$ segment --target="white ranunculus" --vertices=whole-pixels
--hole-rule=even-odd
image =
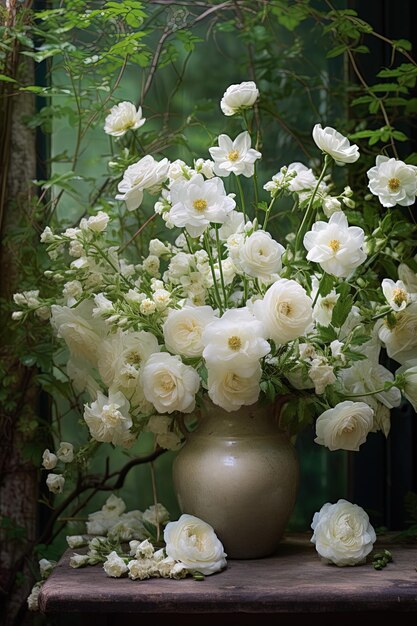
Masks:
[[[208,378],[207,382],[208,390],[208,394],[213,403],[229,412],[235,411],[244,405],[250,405],[255,403],[258,399],[260,391],[260,382],[262,371],[259,363],[249,369],[248,366],[241,368],[235,368],[232,363],[230,366],[222,366],[220,362],[208,366]]]
[[[107,556],[106,560],[103,565],[104,570],[109,577],[120,577],[128,571],[128,568],[124,560],[118,555],[116,551],[111,551]]]
[[[308,251],[307,260],[319,263],[325,272],[338,277],[346,277],[357,267],[365,261],[366,255],[363,250],[364,232],[360,227],[353,226],[349,227],[347,219],[344,213],[340,211],[333,214],[327,222],[319,221],[314,223],[311,231],[307,232],[304,237],[304,246]]]
[[[123,136],[128,130],[135,130],[141,127],[145,123],[146,119],[142,117],[142,109],[140,106],[136,111],[136,106],[130,102],[125,101],[119,103],[111,108],[111,112],[105,119],[104,131],[108,134],[117,137]]]
[[[332,366],[328,364],[327,359],[323,357],[313,359],[311,366],[308,373],[309,377],[313,382],[315,387],[315,393],[319,395],[322,394],[327,386],[332,384],[336,381],[336,377]]]
[[[312,133],[313,139],[318,147],[325,153],[332,157],[335,161],[337,165],[343,166],[347,163],[352,163],[358,160],[359,156],[359,147],[355,144],[351,145],[348,139],[343,135],[331,127],[326,127],[323,129],[320,124],[316,124],[313,129]]]
[[[380,339],[384,344],[389,357],[402,364],[416,357],[417,351],[417,302],[412,302],[409,306],[395,314],[394,326],[388,325],[386,321],[380,323],[378,334]]]
[[[404,396],[407,398],[412,405],[415,411],[417,411],[417,358],[406,362],[404,365],[397,370],[396,374],[403,374],[405,377],[405,381],[403,389]]]
[[[285,248],[273,239],[269,232],[258,230],[245,239],[243,244],[239,249],[239,265],[246,274],[252,277],[260,279],[266,283],[271,283],[271,274],[278,274],[282,268],[281,258]]]
[[[253,106],[259,96],[259,92],[254,81],[247,81],[239,84],[230,85],[225,92],[220,103],[220,107],[225,116],[232,116],[242,110]]]
[[[51,310],[52,315],[51,319],[51,323],[56,332],[58,337],[64,340],[72,356],[85,358],[90,364],[95,365],[97,348],[104,333],[104,324],[99,320],[93,320],[92,313],[94,305],[91,301],[84,300],[77,307],[71,308],[64,306],[52,305]]]
[[[130,579],[135,580],[145,580],[154,576],[158,576],[158,570],[157,563],[155,563],[153,559],[132,559],[127,565],[129,572],[128,574]]]
[[[130,430],[132,424],[132,420],[129,413],[130,405],[124,394],[119,391],[115,392],[110,389],[108,397],[99,391],[97,395],[97,400],[90,405],[85,405],[84,414],[84,419],[90,431],[91,437],[97,441],[102,442],[106,442],[121,446],[128,447],[133,444],[134,438]]]
[[[407,165],[402,161],[384,156],[378,155],[376,158],[376,165],[370,169],[367,173],[369,180],[368,186],[371,192],[378,197],[381,204],[385,207],[392,207],[396,205],[405,206],[409,206],[415,203],[417,192],[417,167],[412,165]]]
[[[42,464],[45,469],[50,470],[54,469],[56,467],[58,460],[58,456],[53,453],[51,453],[49,449],[45,449],[42,456]]]
[[[188,357],[198,357],[202,354],[204,347],[202,340],[202,334],[207,325],[214,321],[216,318],[214,311],[210,306],[201,306],[197,307],[185,306],[181,309],[175,310],[170,310],[167,319],[163,325],[164,340],[167,348],[170,352]]]
[[[142,377],[144,392],[146,399],[153,404],[156,410],[161,413],[171,413],[175,411],[180,411],[186,413],[192,412],[195,407],[195,397],[200,385],[200,379],[196,371],[190,366],[184,365],[179,356],[173,356],[166,353],[159,353],[151,355],[143,368]]]
[[[367,403],[361,402],[344,401],[339,403],[333,408],[327,410],[318,417],[316,424],[316,436],[315,442],[326,447],[331,451],[340,449],[354,451],[358,451],[360,445],[366,441],[366,437],[373,427],[373,418],[374,412]]]
[[[215,163],[214,168],[214,173],[218,176],[227,177],[233,172],[236,176],[241,174],[248,178],[254,175],[254,162],[262,157],[261,153],[251,147],[251,139],[250,135],[247,131],[243,131],[233,140],[228,136],[224,134],[219,135],[218,140],[218,146],[210,148],[209,151]]]
[[[256,300],[253,305],[255,317],[265,324],[266,336],[279,345],[304,335],[310,328],[312,321],[312,301],[303,287],[293,280],[279,279],[266,292],[263,300]]]
[[[206,327],[202,335],[202,343],[204,347],[203,357],[210,366],[221,364],[242,369],[247,368],[249,374],[257,367],[259,359],[270,352],[270,346],[265,337],[265,329],[262,323],[253,316],[246,307],[227,310],[220,319],[216,319]]]
[[[209,575],[219,571],[226,566],[226,555],[224,551],[223,546],[210,525],[195,516],[184,514],[175,522],[169,522],[164,530],[164,538],[166,545],[166,552],[169,557],[184,564],[189,571],[198,571],[205,575]]]
[[[385,297],[388,303],[394,311],[399,311],[404,309],[410,301],[410,295],[407,291],[407,289],[403,282],[399,280],[395,282],[390,279],[383,279],[382,284],[382,290]]]
[[[340,498],[336,504],[326,503],[314,516],[311,526],[314,532],[311,540],[315,545],[317,552],[326,562],[330,562],[338,566],[352,566],[365,562],[367,556],[372,550],[377,537],[365,511],[359,506]]]
[[[57,494],[62,493],[64,488],[65,480],[64,476],[57,474],[53,473],[49,473],[46,480],[46,484],[50,492]]]
[[[118,185],[119,194],[116,195],[116,199],[125,201],[127,209],[130,211],[137,209],[142,203],[144,189],[153,194],[158,193],[162,184],[167,179],[169,163],[167,158],[165,158],[158,162],[151,155],[147,155],[135,163],[129,166],[124,172],[122,181]]]
[[[98,211],[98,213],[88,218],[87,225],[89,229],[96,233],[101,232],[105,230],[110,219],[108,214],[102,211]]]
[[[74,455],[73,444],[72,444],[68,442],[60,442],[60,445],[58,450],[57,451],[57,456],[60,461],[64,463],[70,463],[73,461]]]
[[[229,214],[234,208],[236,204],[232,195],[227,195],[222,180],[217,177],[207,180],[200,174],[196,174],[188,181],[176,181],[171,188],[171,195],[172,207],[169,213],[169,219],[176,227],[185,227],[192,237],[198,237],[206,230],[210,223],[223,224]]]

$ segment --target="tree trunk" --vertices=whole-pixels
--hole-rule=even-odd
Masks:
[[[5,306],[2,325],[1,368],[5,383],[1,392],[5,398],[0,409],[0,620],[5,624],[15,624],[33,582],[27,562],[23,556],[36,534],[38,471],[30,461],[24,459],[21,449],[27,438],[19,427],[19,421],[23,414],[25,420],[36,412],[37,399],[36,392],[31,384],[32,372],[18,363],[13,342],[14,333],[8,307],[14,292],[21,291],[19,276],[19,252],[10,237],[17,225],[26,225],[28,238],[34,238],[33,228],[25,221],[35,191],[31,182],[36,175],[35,133],[24,123],[24,118],[34,114],[34,98],[32,94],[17,91],[16,82],[2,82],[0,103],[1,137],[0,203],[1,231],[0,265],[2,274],[0,296]],[[20,84],[34,85],[34,65],[32,59],[19,55],[18,41],[12,39],[13,28],[22,20],[30,4],[11,0],[1,0],[2,20],[10,33],[11,48],[1,72],[18,80]]]

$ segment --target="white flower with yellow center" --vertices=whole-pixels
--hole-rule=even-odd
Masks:
[[[415,411],[417,411],[417,358],[408,361],[401,367],[397,370],[396,375],[400,374],[404,374],[405,380],[403,390],[404,395],[409,401],[412,405]]]
[[[319,416],[316,422],[316,436],[315,442],[326,447],[332,451],[340,449],[354,451],[358,451],[361,444],[365,443],[368,433],[373,429],[373,421],[374,411],[368,404],[361,402],[344,401],[336,405],[334,408],[327,410]]]
[[[381,204],[385,207],[392,207],[396,205],[407,206],[414,204],[417,193],[417,167],[412,165],[408,165],[401,161],[396,159],[378,155],[376,158],[376,165],[367,172],[369,180],[368,186],[371,192],[378,197]]]
[[[417,303],[413,302],[408,306],[395,314],[395,320],[385,320],[379,324],[378,332],[380,340],[384,343],[388,356],[393,359],[402,364],[416,357],[417,349]]]
[[[320,264],[324,271],[338,277],[346,277],[357,267],[365,261],[366,255],[363,250],[364,232],[361,228],[353,226],[349,227],[347,219],[344,213],[340,211],[333,214],[327,223],[322,221],[315,222],[311,230],[304,235],[304,246],[308,250],[307,259]]]
[[[162,183],[167,179],[169,164],[168,159],[165,158],[158,162],[151,155],[147,155],[135,163],[129,166],[124,172],[122,181],[118,185],[119,194],[115,196],[117,200],[125,201],[127,209],[130,211],[137,209],[141,204],[143,199],[143,194],[145,190],[152,194],[159,193]]]
[[[316,550],[325,562],[329,562],[339,566],[353,566],[365,562],[367,555],[372,551],[376,536],[374,529],[370,523],[368,515],[362,508],[341,498],[336,504],[327,503],[314,515],[311,526],[314,531],[311,542],[315,544]]]
[[[115,137],[121,137],[129,130],[135,130],[141,127],[145,123],[146,119],[142,117],[142,108],[139,106],[137,110],[135,104],[125,101],[119,103],[111,108],[110,114],[105,118],[104,132]]]
[[[326,127],[323,129],[320,124],[316,124],[313,129],[312,133],[313,139],[318,147],[325,153],[332,157],[337,165],[343,166],[347,163],[352,163],[358,160],[359,156],[359,147],[355,144],[351,145],[348,139],[343,135],[331,127]]]
[[[213,147],[208,150],[215,163],[214,168],[214,172],[217,176],[228,177],[232,172],[236,175],[242,174],[247,177],[253,176],[254,172],[254,164],[257,159],[261,158],[261,153],[256,150],[251,148],[251,139],[248,132],[244,131],[237,136],[235,140],[224,134],[219,135],[218,140],[218,147]]]
[[[92,438],[100,442],[106,442],[126,447],[130,446],[133,442],[132,435],[130,431],[132,424],[132,420],[129,414],[130,406],[129,402],[120,391],[114,392],[110,389],[108,397],[99,391],[97,394],[97,400],[90,405],[85,405],[84,414],[84,419],[90,431]]]
[[[199,173],[187,181],[179,180],[171,186],[171,197],[172,207],[169,213],[170,220],[176,227],[185,227],[192,237],[198,237],[206,230],[210,223],[223,224],[229,214],[234,208],[236,203],[232,195],[226,195],[225,189],[222,180],[217,177],[207,180]]]
[[[202,354],[204,347],[202,340],[202,335],[205,328],[216,319],[213,309],[209,306],[200,306],[196,307],[187,306],[178,310],[170,310],[168,317],[163,326],[164,339],[166,347],[170,352],[188,357],[198,357]]]
[[[180,411],[184,413],[191,413],[195,407],[195,397],[200,385],[200,379],[194,368],[183,364],[179,356],[173,356],[167,353],[158,353],[151,356],[144,366],[142,374],[142,382],[146,399],[151,402],[159,413],[171,413],[175,411]]]
[[[315,302],[313,310],[313,318],[315,322],[326,327],[330,325],[332,318],[333,310],[338,300],[339,296],[334,289],[332,290],[325,296],[316,295],[319,287],[319,282],[317,278],[313,276],[312,283],[312,287],[311,296]]]
[[[258,367],[258,360],[270,352],[270,346],[265,337],[265,330],[263,324],[259,321],[245,307],[240,309],[228,309],[221,318],[214,321],[207,326],[202,335],[202,342],[204,346],[203,356],[209,366],[221,365],[221,364],[242,369],[247,368],[249,374]]]
[[[249,369],[246,365],[242,368],[238,367],[234,367],[233,363],[223,365],[219,362],[208,365],[208,394],[213,403],[229,412],[237,410],[242,406],[254,404],[258,399],[260,391],[260,381],[262,373],[261,367],[259,363]]]
[[[279,279],[269,287],[262,300],[256,300],[253,305],[254,316],[264,324],[267,337],[279,345],[302,336],[310,329],[312,321],[312,301],[303,287],[293,280]]]
[[[377,400],[389,409],[399,406],[401,402],[401,393],[399,389],[395,387],[375,394],[371,396],[365,395],[384,388],[385,383],[394,381],[394,375],[386,368],[380,364],[369,355],[368,359],[361,360],[354,363],[352,367],[341,370],[339,375],[343,383],[345,393],[350,394],[365,394],[363,398],[358,398],[370,404],[376,408],[375,404]]]
[[[382,282],[382,290],[385,297],[388,303],[394,311],[399,311],[404,309],[410,301],[410,295],[407,291],[406,287],[403,282],[399,280],[395,282],[390,279],[384,279]]]
[[[240,111],[249,108],[253,106],[259,96],[259,92],[254,81],[247,81],[239,84],[234,84],[229,86],[223,96],[220,103],[220,107],[224,115],[229,116],[234,115]]]

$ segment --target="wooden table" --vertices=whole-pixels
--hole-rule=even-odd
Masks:
[[[234,624],[275,624],[352,626],[352,620],[377,618],[397,616],[402,625],[417,625],[417,546],[389,546],[395,561],[380,571],[375,571],[371,563],[361,566],[340,568],[321,563],[313,546],[305,539],[291,538],[282,543],[276,556],[259,560],[230,560],[226,571],[207,577],[204,581],[153,579],[142,581],[108,578],[101,566],[73,569],[67,564],[72,551],[67,551],[44,586],[40,596],[41,612],[59,615],[62,624],[70,623],[79,626],[96,623],[105,626],[138,624],[169,625]]]

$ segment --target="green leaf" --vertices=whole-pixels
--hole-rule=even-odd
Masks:
[[[336,339],[337,339],[337,334],[335,330],[332,326],[323,326],[319,324],[317,324],[317,331],[319,340],[323,342],[324,343],[329,343]]]
[[[5,82],[18,83],[16,82],[18,81],[13,78],[4,74],[0,74],[0,81]]]
[[[334,327],[340,328],[344,323],[352,308],[353,304],[353,298],[349,293],[350,287],[344,282],[338,290],[339,296],[338,300],[333,310],[332,314],[332,318],[331,322]]]
[[[328,295],[332,290],[334,285],[334,277],[329,274],[325,273],[324,272],[322,279],[320,280],[319,291],[319,295],[324,296]]]
[[[326,54],[326,58],[334,58],[344,53],[345,53],[348,48],[349,47],[344,44],[337,46],[331,50]]]

